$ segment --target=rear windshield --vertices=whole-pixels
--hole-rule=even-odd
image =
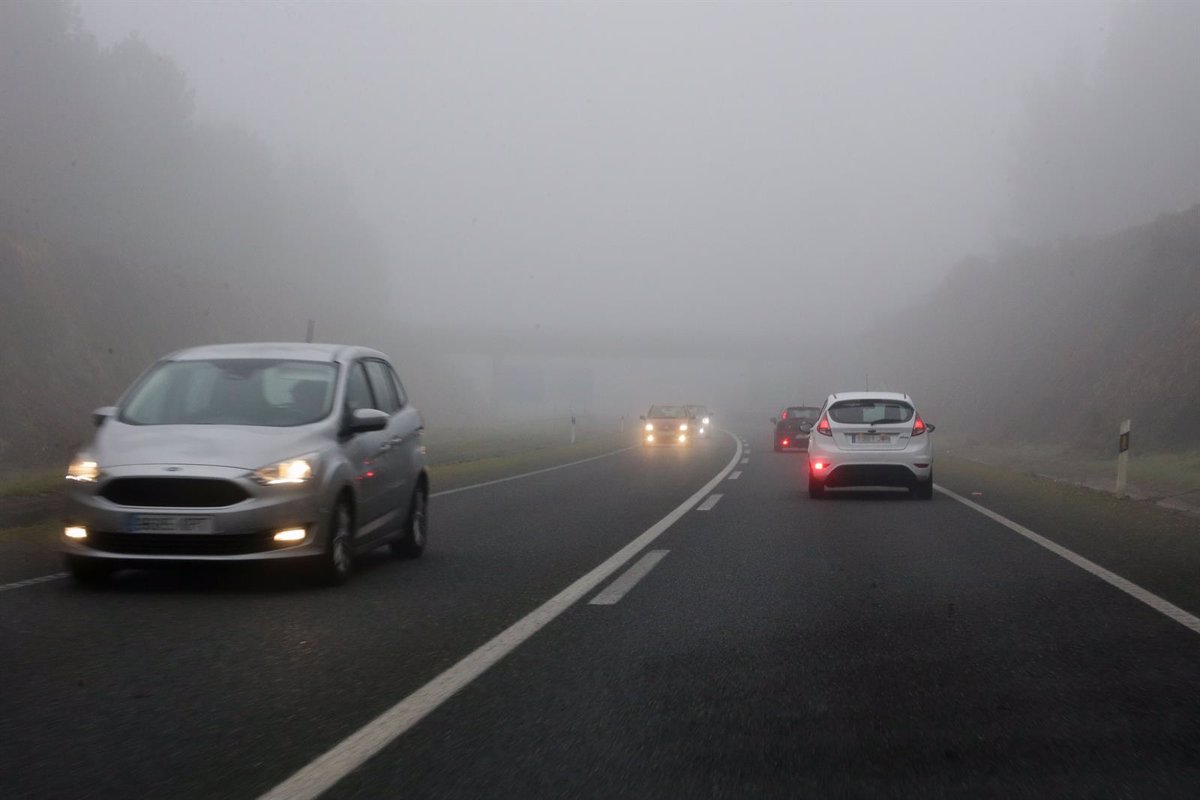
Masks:
[[[120,420],[133,425],[237,425],[283,427],[312,423],[330,415],[337,377],[337,367],[330,363],[272,359],[214,359],[163,362],[137,386],[123,406]]]
[[[790,421],[805,422],[815,422],[820,415],[820,409],[815,407],[788,407],[783,414],[783,419]]]
[[[846,424],[882,424],[907,422],[912,419],[914,411],[912,406],[902,401],[879,399],[862,399],[835,402],[829,409],[829,417],[836,422]]]
[[[681,418],[687,416],[683,407],[677,406],[662,406],[656,405],[651,407],[648,417],[655,418]]]

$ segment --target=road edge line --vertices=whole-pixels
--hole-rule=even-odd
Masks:
[[[944,487],[935,484],[934,489],[1026,538],[1114,587],[1196,633],[1200,635],[1200,619],[1161,597],[1122,577],[1057,543],[983,506]]]
[[[737,464],[742,452],[741,442],[730,434],[736,443],[734,458],[700,489],[663,518],[600,564],[434,678],[261,796],[259,800],[314,800],[367,761],[581,599],[647,547],[712,491]]]

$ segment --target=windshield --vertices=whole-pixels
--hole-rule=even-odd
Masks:
[[[656,405],[652,406],[647,416],[651,418],[680,418],[688,416],[683,406],[662,406]]]
[[[120,420],[135,425],[234,425],[284,427],[312,423],[330,415],[338,368],[332,363],[270,359],[220,359],[167,362],[160,364],[137,386],[122,408]]]

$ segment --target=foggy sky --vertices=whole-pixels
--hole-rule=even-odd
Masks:
[[[1006,166],[1028,85],[1063,61],[1091,62],[1102,45],[1110,2],[887,4],[460,4],[456,5],[126,2],[83,0],[84,24],[106,45],[135,32],[182,67],[195,88],[199,116],[244,126],[275,148],[281,159],[314,162],[340,173],[391,249],[397,301],[412,320],[552,328],[795,332],[798,318],[815,328],[896,308],[932,287],[952,263],[1005,237]]]

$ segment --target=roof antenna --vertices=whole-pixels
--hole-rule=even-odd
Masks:
[[[865,391],[869,391],[869,367],[865,372]]]
[[[306,343],[312,343],[313,341],[315,324],[315,320],[309,319],[307,324]]]

